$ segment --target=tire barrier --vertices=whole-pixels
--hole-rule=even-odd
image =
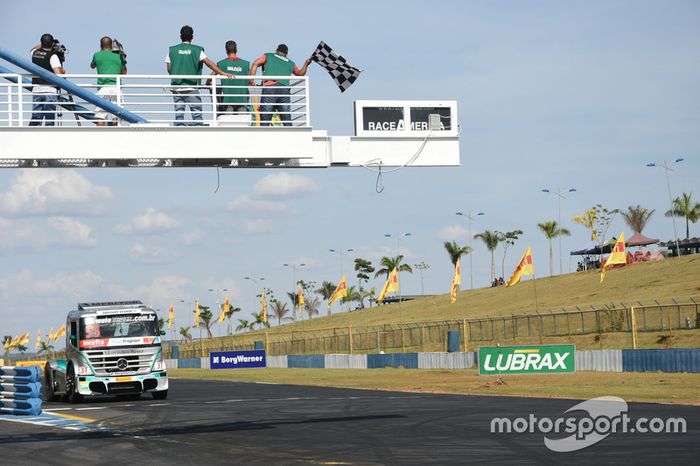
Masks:
[[[20,367],[4,366],[0,368],[0,412],[4,414],[17,415],[26,415],[33,416],[40,415],[42,411],[42,402],[41,398],[42,390],[42,385],[41,368],[37,366]]]

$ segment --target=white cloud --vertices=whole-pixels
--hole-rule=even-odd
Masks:
[[[271,233],[273,230],[273,225],[271,221],[264,219],[245,219],[242,224],[243,229],[245,233],[250,234],[262,234]]]
[[[24,216],[48,214],[59,215],[92,215],[104,212],[108,201],[112,199],[112,192],[107,188],[93,184],[86,177],[72,170],[66,171],[35,169],[19,170],[7,192],[0,193],[0,212],[15,216]]]
[[[147,208],[143,214],[135,216],[129,224],[118,225],[115,231],[125,234],[142,234],[146,235],[151,234],[165,233],[179,228],[179,222],[163,212],[157,210],[153,208]]]
[[[162,264],[171,262],[176,258],[176,254],[166,247],[159,245],[149,246],[139,243],[135,243],[132,248],[130,255],[131,260],[137,263],[153,265],[156,264]]]
[[[77,247],[93,247],[97,242],[90,227],[84,223],[68,217],[50,217],[46,219],[9,219],[0,217],[0,251],[39,251],[53,246],[60,247],[64,246]]]
[[[138,299],[147,304],[163,310],[171,304],[177,304],[174,302],[183,297],[191,296],[190,291],[186,288],[190,283],[189,279],[184,277],[172,275],[166,275],[155,278],[150,284],[138,287],[134,290],[133,295]]]
[[[277,201],[256,199],[248,195],[242,195],[235,198],[226,205],[227,209],[233,211],[251,213],[257,215],[263,215],[267,214],[272,215],[290,215],[294,213],[285,203]]]
[[[67,245],[82,246],[94,246],[96,241],[92,234],[92,229],[84,223],[68,217],[50,217],[47,221],[50,226],[63,235],[62,242]]]
[[[469,238],[470,234],[468,229],[460,225],[450,225],[443,228],[437,232],[437,236],[440,240],[445,241],[455,241],[459,242]]]
[[[190,232],[184,233],[180,236],[180,240],[183,245],[187,246],[191,246],[200,242],[203,236],[202,232],[198,231],[192,231]]]
[[[285,172],[278,173],[267,175],[260,179],[253,187],[253,193],[255,196],[266,197],[298,196],[319,191],[321,189],[314,180],[306,176],[289,174]]]

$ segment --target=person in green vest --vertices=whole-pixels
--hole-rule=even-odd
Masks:
[[[260,109],[261,126],[269,126],[274,112],[277,111],[284,126],[291,126],[290,103],[290,79],[263,79],[263,86]],[[262,66],[263,70],[263,76],[305,76],[308,68],[313,58],[308,58],[300,70],[287,56],[288,52],[288,45],[280,44],[277,48],[275,53],[268,53],[264,54],[254,62],[249,75],[255,76],[257,69]]]
[[[247,111],[247,107],[249,103],[250,91],[248,86],[253,84],[253,80],[241,79],[221,79],[221,96],[216,98],[218,102],[217,109],[217,114],[226,113],[242,113]],[[239,76],[245,76],[249,74],[250,68],[249,62],[237,56],[237,42],[230,40],[225,43],[225,49],[228,57],[216,63],[221,70]]]
[[[217,74],[225,75],[230,79],[235,79],[234,75],[223,71],[206,56],[203,47],[192,44],[193,36],[193,28],[185,24],[180,31],[181,43],[170,47],[165,61],[169,75],[200,75],[204,64]],[[187,106],[189,106],[195,126],[203,126],[201,98],[199,94],[200,79],[192,78],[172,78],[171,83],[175,106],[175,126],[184,126],[184,113]]]
[[[118,75],[127,73],[126,62],[123,56],[119,53],[113,51],[113,40],[106,36],[101,38],[100,43],[100,50],[93,55],[90,67],[97,70],[97,75]],[[97,84],[101,86],[97,93],[98,96],[111,103],[117,103],[118,90],[115,77],[98,77]],[[99,119],[96,126],[105,126],[106,121],[110,116],[110,114],[96,106],[95,111],[95,117]],[[110,125],[116,125],[116,119],[113,119]]]

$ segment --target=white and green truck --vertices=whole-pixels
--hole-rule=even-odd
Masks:
[[[81,401],[84,396],[110,395],[127,396],[138,396],[149,391],[156,400],[166,399],[168,391],[168,380],[165,362],[162,357],[161,338],[166,332],[160,330],[157,312],[138,301],[120,301],[115,302],[80,303],[76,310],[69,312],[66,322],[66,359],[47,361],[44,373],[44,388],[46,401],[65,400],[72,403]]]

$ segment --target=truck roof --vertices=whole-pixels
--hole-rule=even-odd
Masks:
[[[78,309],[69,312],[68,317],[80,317],[87,314],[115,314],[139,312],[155,312],[138,300],[132,300],[130,301],[118,301],[104,302],[82,303],[78,303]]]

